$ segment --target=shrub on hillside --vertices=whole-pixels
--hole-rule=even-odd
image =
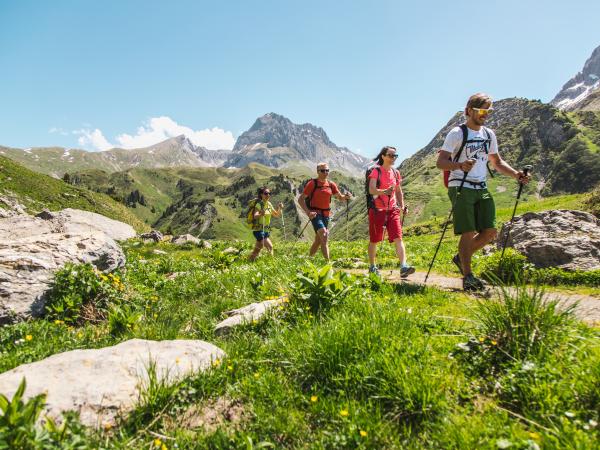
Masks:
[[[330,264],[317,268],[308,262],[308,267],[298,274],[296,280],[292,285],[292,291],[290,307],[299,311],[309,311],[315,315],[327,310],[343,300],[354,287],[355,285],[353,278],[346,273],[341,271],[335,272]]]
[[[69,323],[75,323],[85,320],[91,320],[104,319],[109,304],[118,298],[124,287],[119,275],[111,274],[105,275],[90,264],[77,265],[69,263],[62,269],[56,272],[52,287],[46,302],[46,317],[51,320],[59,320]]]
[[[567,329],[572,324],[574,306],[559,309],[558,302],[546,300],[543,291],[536,289],[529,289],[521,286],[513,290],[503,289],[501,301],[480,301],[474,313],[479,323],[478,335],[472,337],[466,342],[458,344],[455,356],[469,364],[477,372],[488,375],[500,372],[505,366],[518,362],[543,360],[564,342]]]
[[[528,269],[534,267],[528,262],[526,257],[512,248],[506,248],[503,256],[501,259],[502,251],[497,251],[481,259],[478,265],[478,269],[482,278],[494,283],[500,281],[505,283],[509,283],[522,280],[526,277]]]

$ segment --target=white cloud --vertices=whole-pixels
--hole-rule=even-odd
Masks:
[[[49,129],[48,132],[52,134],[59,134],[63,136],[68,136],[69,134],[67,131],[61,128],[55,127],[53,127]]]
[[[183,134],[196,145],[210,149],[232,149],[235,143],[235,139],[232,133],[216,127],[200,130],[196,130],[179,124],[169,117],[165,116],[152,118],[137,129],[135,136],[125,133],[116,136],[116,145],[111,144],[104,136],[101,130],[96,128],[92,130],[90,125],[85,125],[86,129],[72,130],[72,134],[79,136],[78,143],[85,148],[90,148],[94,150],[107,150],[116,146],[127,149],[141,148],[150,146],[163,141]],[[61,129],[53,127],[48,131],[52,133],[61,133]]]
[[[234,137],[232,133],[217,127],[201,130],[194,130],[190,128],[179,124],[167,116],[161,116],[159,117],[151,118],[148,122],[137,129],[137,133],[133,136],[125,133],[117,136],[116,139],[120,146],[124,148],[135,148],[146,147],[176,136],[184,135],[190,139],[195,145],[204,147],[208,149],[232,149],[235,143]]]
[[[91,147],[95,150],[101,151],[110,149],[114,147],[104,136],[101,130],[97,129],[92,130],[88,129],[82,129],[73,131],[73,134],[79,135],[78,144],[84,147]]]

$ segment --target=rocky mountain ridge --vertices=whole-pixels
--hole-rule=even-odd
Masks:
[[[563,86],[561,90],[550,103],[558,108],[562,110],[569,111],[584,109],[590,110],[590,104],[586,101],[592,94],[600,92],[600,46],[597,46],[585,63],[583,69],[572,78]],[[594,103],[595,110],[600,110],[600,104]]]
[[[210,150],[196,145],[183,135],[171,138],[148,147],[137,149],[121,149],[117,148],[100,152],[92,152],[76,149],[68,149],[57,147],[46,148],[18,149],[0,146],[0,155],[10,158],[30,169],[59,178],[68,173],[100,168],[111,173],[136,168],[195,167],[217,167],[242,168],[251,163],[258,163],[270,167],[279,168],[297,164],[314,169],[316,163],[323,161],[329,163],[333,169],[355,175],[361,173],[368,160],[344,147],[337,147],[329,138],[323,129],[308,123],[299,125],[292,123],[289,119],[274,113],[269,113],[257,119],[252,127],[238,138],[233,150]]]

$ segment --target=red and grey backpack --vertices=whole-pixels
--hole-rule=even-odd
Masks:
[[[468,140],[468,130],[467,125],[464,123],[459,126],[462,132],[462,140],[461,145],[459,149],[454,158],[450,158],[454,162],[458,162],[463,150],[467,143],[476,142],[480,142],[475,140]],[[491,141],[491,135],[486,127],[482,127],[485,133],[486,137],[484,144],[485,153],[488,154]],[[443,175],[444,186],[448,188],[449,181],[455,181],[449,179],[450,173],[452,171],[444,170]],[[489,168],[489,165],[486,164],[489,172],[492,178],[495,177]]]
[[[375,165],[375,166],[368,168],[365,173],[365,187],[366,201],[367,209],[371,209],[375,208],[373,195],[371,195],[369,191],[370,177],[371,173],[375,170],[377,171],[376,187],[379,188],[380,184],[381,174],[381,168],[379,165]],[[399,171],[396,168],[392,168],[397,185],[400,177]]]

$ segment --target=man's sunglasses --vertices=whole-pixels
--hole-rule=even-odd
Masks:
[[[319,169],[319,172],[324,173],[329,173],[330,170],[328,169]]]
[[[492,114],[494,110],[493,108],[484,109],[482,108],[471,108],[481,116],[486,116]]]
[[[389,154],[385,155],[393,159],[395,159],[399,156],[396,154]]]

